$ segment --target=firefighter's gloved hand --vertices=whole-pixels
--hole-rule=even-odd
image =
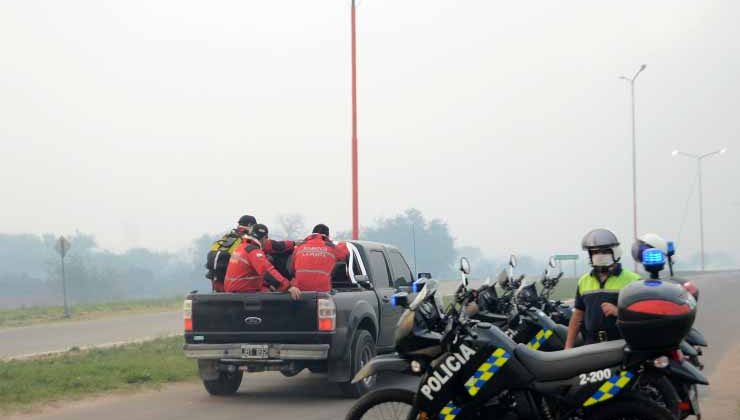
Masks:
[[[301,290],[294,286],[290,286],[287,290],[293,300],[299,300],[301,296]]]

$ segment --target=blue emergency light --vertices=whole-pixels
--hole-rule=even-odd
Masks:
[[[393,295],[390,300],[391,305],[395,307],[398,306],[397,301],[397,296]]]
[[[672,241],[668,241],[667,244],[667,250],[668,255],[672,255],[675,254],[675,243]]]
[[[419,293],[423,288],[425,284],[425,282],[422,282],[418,281],[413,283],[412,284],[411,289],[413,293]]]
[[[654,248],[650,248],[643,251],[642,256],[642,260],[643,264],[646,268],[649,267],[661,266],[665,264],[665,254],[661,250]]]

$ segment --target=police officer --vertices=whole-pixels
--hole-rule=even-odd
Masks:
[[[607,229],[596,229],[587,233],[582,241],[582,248],[588,252],[592,268],[590,272],[582,276],[578,282],[575,301],[575,308],[569,324],[565,349],[572,348],[582,325],[586,344],[612,340],[621,338],[616,326],[617,314],[617,303],[620,290],[629,284],[640,279],[639,275],[623,268],[620,263],[622,252],[618,239],[614,233]]]

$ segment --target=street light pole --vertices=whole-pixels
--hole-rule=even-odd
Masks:
[[[411,231],[412,245],[413,255],[414,275],[418,275],[417,267],[416,246],[415,230],[415,226],[412,222],[411,227]]]
[[[725,148],[701,155],[696,155],[675,150],[671,153],[674,157],[679,155],[691,158],[697,160],[699,201],[699,209],[700,241],[700,258],[701,270],[705,271],[704,233],[703,212],[703,196],[702,173],[702,160],[708,157],[725,153],[726,149]]]
[[[357,107],[356,84],[356,1],[352,0],[351,9],[351,65],[352,113],[352,239],[355,240],[359,239],[358,192],[358,149],[357,126]]]
[[[64,254],[61,257],[61,269],[62,285],[63,293],[64,315],[65,318],[69,318],[70,316],[67,297],[65,268],[64,259]]]
[[[623,76],[619,78],[629,82],[631,91],[631,105],[632,127],[632,173],[633,195],[633,236],[635,240],[638,236],[637,229],[637,207],[636,176],[637,175],[636,168],[636,137],[635,114],[635,95],[634,84],[636,79],[641,72],[645,70],[646,66],[644,63],[631,78]],[[635,262],[635,268],[637,268],[637,262]]]

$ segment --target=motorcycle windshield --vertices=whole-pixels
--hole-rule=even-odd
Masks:
[[[525,278],[517,291],[516,295],[517,301],[521,304],[526,304],[531,303],[533,299],[537,298],[537,292],[535,284],[536,284],[536,280],[528,278]]]
[[[413,302],[409,305],[409,309],[413,311],[423,302],[430,296],[434,295],[437,292],[439,285],[438,281],[434,279],[429,279],[420,293],[419,292]]]

